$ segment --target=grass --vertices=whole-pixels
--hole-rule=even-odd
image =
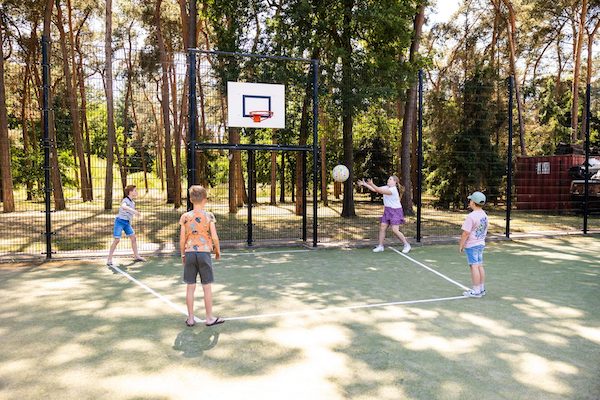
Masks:
[[[591,400],[599,396],[600,334],[600,242],[597,237],[571,238],[491,243],[487,248],[488,295],[482,299],[465,299],[348,310],[345,306],[457,296],[461,289],[392,251],[374,254],[367,249],[323,249],[301,253],[249,254],[225,252],[222,260],[215,263],[216,282],[214,286],[215,311],[225,317],[304,311],[308,313],[233,320],[214,328],[185,328],[183,315],[121,275],[91,262],[52,262],[39,265],[5,265],[0,268],[0,287],[4,300],[0,306],[0,333],[2,338],[0,376],[3,398],[93,399],[183,399],[187,398],[256,399],[461,399]],[[144,264],[124,264],[124,270],[181,308],[184,304],[185,286],[180,283],[181,267],[176,258],[155,258]],[[439,245],[415,248],[409,256],[464,284],[469,283],[469,273],[455,246]],[[310,312],[339,306],[335,311]],[[201,296],[198,292],[197,310],[201,310]]]
[[[69,200],[66,210],[52,213],[53,249],[60,252],[76,250],[100,250],[107,249],[112,239],[112,225],[119,202],[115,202],[113,211],[103,211],[103,200],[97,198],[94,202],[82,203],[76,200]],[[318,235],[320,241],[354,241],[375,240],[377,236],[378,222],[382,207],[379,203],[372,203],[358,195],[355,205],[357,217],[351,218],[341,218],[341,201],[332,199],[328,207],[318,206]],[[152,191],[146,194],[143,189],[136,205],[144,216],[133,223],[142,250],[151,251],[175,248],[178,240],[178,221],[183,209],[177,210],[162,201],[160,191]],[[17,208],[29,210],[0,215],[0,254],[20,253],[39,254],[45,251],[45,216],[39,203],[30,202]],[[258,242],[278,241],[282,239],[300,241],[302,236],[302,218],[294,214],[294,203],[289,202],[270,207],[267,198],[259,198],[259,205],[253,206],[253,239]],[[578,215],[550,215],[546,213],[513,211],[511,221],[511,232],[554,231],[558,232],[582,230],[582,218]],[[229,214],[226,199],[211,198],[210,209],[217,217],[220,238],[226,243],[245,243],[247,236],[247,208],[241,208],[237,214]],[[438,210],[424,206],[421,234],[425,237],[452,237],[457,235],[465,215],[465,211]],[[487,210],[490,217],[490,235],[505,235],[505,212],[501,210]],[[402,231],[410,238],[416,236],[416,217],[408,217]],[[312,204],[308,204],[308,239],[312,238]],[[600,217],[592,216],[589,223],[590,229],[600,229]],[[119,246],[123,250],[129,249],[129,240],[123,240]]]

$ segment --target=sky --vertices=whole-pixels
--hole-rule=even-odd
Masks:
[[[425,24],[429,27],[436,23],[447,22],[454,12],[456,12],[459,7],[461,3],[461,0],[433,0],[433,5],[428,8],[429,13],[426,16],[427,23]]]

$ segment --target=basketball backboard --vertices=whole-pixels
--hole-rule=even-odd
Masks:
[[[227,82],[228,120],[228,127],[235,127],[268,128],[285,128],[285,86],[278,84],[252,83],[242,82]],[[261,115],[261,118],[256,118],[257,113]]]

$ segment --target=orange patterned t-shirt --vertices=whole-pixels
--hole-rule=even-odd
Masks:
[[[196,211],[192,210],[183,214],[180,219],[179,224],[185,227],[185,235],[186,239],[185,246],[185,252],[213,252],[213,241],[210,232],[210,223],[217,221],[212,213],[205,211]]]

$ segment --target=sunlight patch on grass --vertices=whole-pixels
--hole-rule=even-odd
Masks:
[[[585,315],[582,311],[570,307],[560,306],[539,299],[531,298],[526,298],[525,301],[535,307],[542,310],[546,314],[552,317],[557,318],[581,318]]]
[[[12,374],[16,374],[34,369],[36,364],[38,363],[38,360],[32,359],[22,359],[18,360],[3,361],[0,365],[0,376],[5,375]]]
[[[513,375],[515,379],[525,385],[531,386],[546,392],[567,396],[572,394],[572,389],[566,382],[563,375],[575,375],[580,371],[575,366],[559,361],[553,361],[535,354],[530,353],[512,354],[501,353],[497,356],[511,364],[514,371]]]
[[[407,349],[417,351],[423,351],[432,350],[449,357],[459,356],[471,353],[477,352],[477,349],[484,345],[487,340],[486,338],[473,336],[461,338],[451,338],[429,334],[425,332],[419,331],[414,323],[399,322],[397,323],[386,323],[378,325],[382,335],[384,335],[403,344]]]
[[[60,365],[74,362],[78,360],[83,360],[94,355],[94,351],[93,348],[87,347],[82,345],[78,343],[68,343],[54,349],[52,353],[45,358],[45,362],[53,366],[58,366]]]
[[[595,343],[600,346],[600,327],[588,327],[576,324],[571,326],[574,331],[580,336]]]
[[[523,331],[519,330],[508,327],[508,323],[501,321],[470,313],[460,313],[459,317],[464,320],[479,328],[484,329],[489,333],[496,336],[501,337],[506,337],[511,336],[520,337],[528,335]]]

